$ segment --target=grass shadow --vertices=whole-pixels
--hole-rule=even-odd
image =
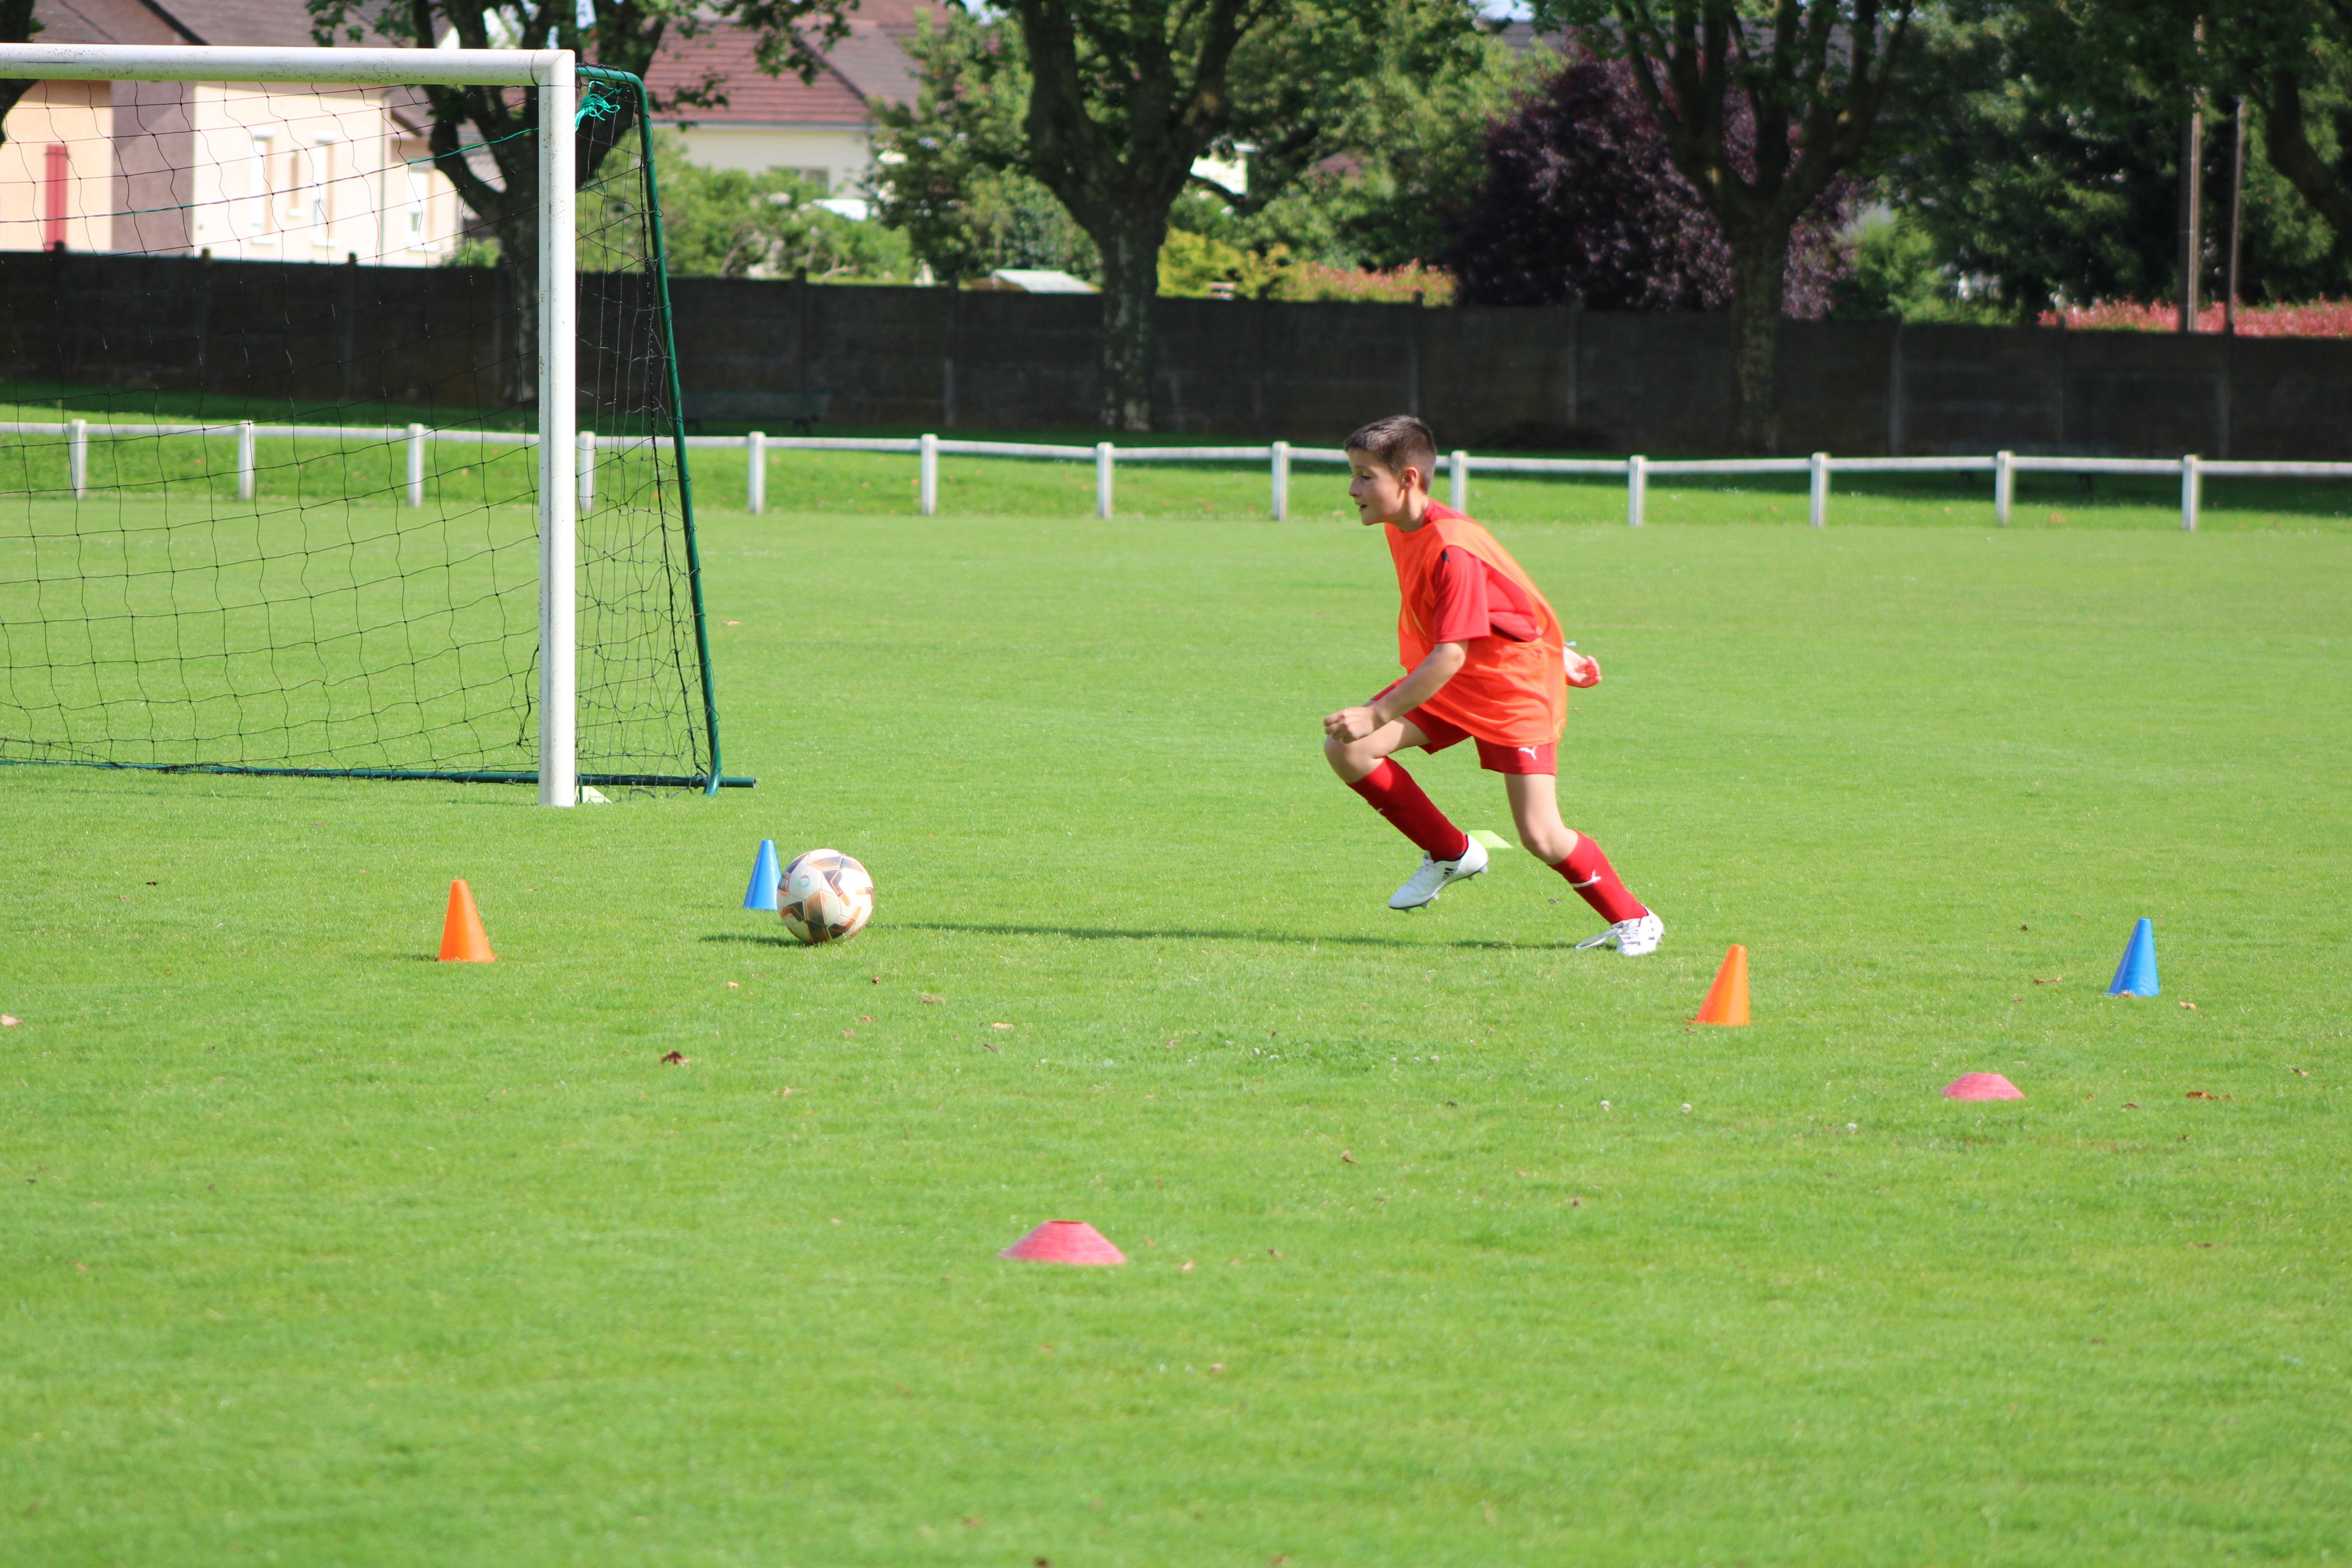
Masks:
[[[927,921],[896,923],[902,929],[986,935],[1024,936],[1055,936],[1081,941],[1181,941],[1234,942],[1310,946],[1324,945],[1403,949],[1454,948],[1509,952],[1574,951],[1573,942],[1528,942],[1468,938],[1432,941],[1359,935],[1312,935],[1243,930],[1141,929]],[[705,940],[762,940],[751,938],[716,936]]]

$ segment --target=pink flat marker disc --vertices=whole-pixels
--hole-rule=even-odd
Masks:
[[[997,1255],[1002,1258],[1085,1266],[1108,1266],[1126,1263],[1127,1258],[1092,1226],[1078,1220],[1052,1220],[1042,1224]]]
[[[2026,1097],[2004,1076],[1997,1073],[1969,1073],[1958,1078],[1942,1090],[1944,1097],[1960,1100],[2021,1100]]]

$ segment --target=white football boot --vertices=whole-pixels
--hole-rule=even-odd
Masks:
[[[1434,901],[1446,885],[1478,875],[1488,869],[1488,850],[1475,838],[1470,838],[1461,858],[1452,860],[1438,860],[1425,854],[1419,870],[1388,900],[1388,908],[1402,911],[1418,909]]]
[[[1614,945],[1621,955],[1627,957],[1645,955],[1656,950],[1663,938],[1663,921],[1654,913],[1646,913],[1636,918],[1613,923],[1604,931],[1576,945],[1580,950]]]

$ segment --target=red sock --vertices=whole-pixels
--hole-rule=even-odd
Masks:
[[[1467,851],[1468,837],[1451,823],[1404,769],[1383,758],[1369,774],[1349,785],[1410,840],[1434,859],[1455,860]]]
[[[1601,918],[1612,924],[1648,914],[1648,910],[1627,890],[1600,847],[1590,837],[1579,834],[1576,847],[1566,858],[1554,867]]]

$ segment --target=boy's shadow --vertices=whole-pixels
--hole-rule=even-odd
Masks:
[[[1141,941],[1162,940],[1234,942],[1315,946],[1325,945],[1402,949],[1452,948],[1507,952],[1574,951],[1573,942],[1517,942],[1468,938],[1424,941],[1362,935],[1312,935],[1234,929],[1210,930],[1144,929],[916,921],[900,923],[902,929],[986,935],[1056,936],[1083,941]],[[734,932],[707,934],[702,941],[748,942],[767,945],[797,945],[790,936]]]

